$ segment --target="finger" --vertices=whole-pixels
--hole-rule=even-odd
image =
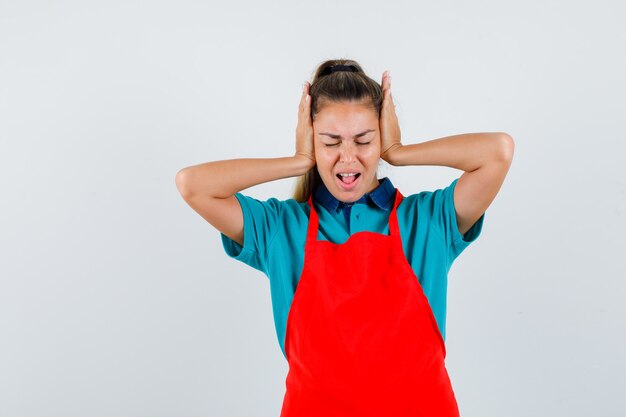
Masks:
[[[393,96],[390,90],[388,92],[387,106],[391,114],[395,115],[395,106],[396,108],[393,98]]]
[[[307,82],[305,82],[303,90],[302,99],[302,107],[303,111],[306,115],[310,113],[310,97],[309,92],[310,84]]]
[[[305,109],[304,111],[306,116],[309,117],[311,109],[311,97],[309,93],[310,85],[307,81],[305,87],[305,89],[304,94],[305,92],[305,101],[304,105]]]
[[[383,99],[385,99],[385,93],[387,88],[386,85],[386,79],[387,71],[384,71],[382,77],[381,85],[383,94]]]
[[[393,103],[391,97],[391,93],[389,89],[388,88],[383,91],[383,108],[388,109],[391,107],[393,107]]]
[[[393,105],[393,99],[391,91],[391,77],[388,73],[387,75],[386,82],[385,96],[386,100],[389,104]]]
[[[306,106],[305,105],[306,97],[308,93],[307,92],[307,82],[304,82],[302,86],[301,97],[299,105],[299,109],[300,111],[304,111]]]
[[[381,85],[384,91],[386,88],[387,84],[388,70],[385,70],[383,73]]]
[[[385,71],[383,82],[383,106],[386,107],[393,106],[393,103],[391,95],[391,87],[390,83],[391,77],[388,71]]]

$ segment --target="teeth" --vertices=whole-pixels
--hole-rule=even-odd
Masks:
[[[338,175],[346,177],[344,176],[354,176],[358,173],[339,173]]]

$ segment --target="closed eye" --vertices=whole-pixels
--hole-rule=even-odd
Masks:
[[[371,143],[372,142],[363,142],[365,143],[359,142],[354,142],[358,145],[367,145]],[[332,147],[340,145],[338,144],[340,143],[335,143],[333,144],[325,144],[326,147]]]

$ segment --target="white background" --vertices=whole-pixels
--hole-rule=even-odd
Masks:
[[[626,189],[625,163],[626,7],[620,0],[572,1],[388,2],[358,1],[272,2],[150,1],[0,1],[0,15],[0,417],[45,416],[279,416],[288,364],[280,352],[273,321],[268,279],[258,271],[225,256],[218,232],[184,203],[173,182],[178,169],[211,160],[293,155],[301,85],[326,58],[355,58],[376,81],[389,69],[405,145],[467,132],[504,131],[515,139],[515,158],[501,191],[487,211],[481,236],[456,261],[449,273],[446,363],[463,417],[614,416],[623,413],[626,361],[624,357]],[[383,164],[378,176],[388,176],[405,195],[446,186],[463,171],[441,166],[393,167]],[[285,179],[244,190],[251,197],[289,199],[295,179]]]

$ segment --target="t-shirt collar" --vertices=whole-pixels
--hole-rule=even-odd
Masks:
[[[362,203],[366,204],[369,201],[378,207],[382,209],[390,211],[394,202],[395,188],[388,177],[383,178],[378,180],[379,184],[376,188],[369,193],[364,194],[360,199],[354,202],[354,204],[358,203]],[[330,211],[337,211],[347,205],[351,205],[352,203],[345,203],[338,200],[329,192],[322,181],[314,192],[314,200]]]

